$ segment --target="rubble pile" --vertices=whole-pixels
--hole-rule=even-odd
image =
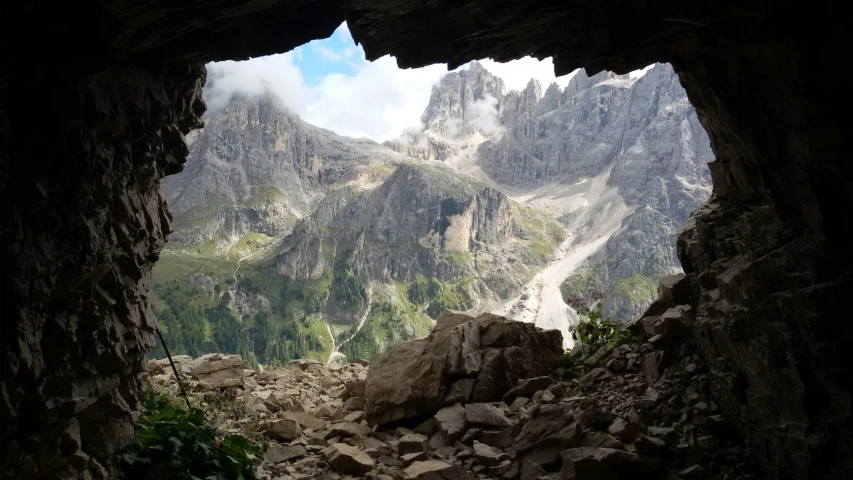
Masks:
[[[488,314],[475,318],[457,314],[444,314],[429,337],[410,342],[366,362],[327,365],[311,360],[294,360],[284,367],[255,372],[240,357],[215,354],[198,358],[174,357],[191,390],[231,396],[235,413],[226,424],[231,431],[255,431],[267,448],[258,472],[261,478],[278,480],[367,478],[376,480],[539,479],[581,480],[664,478],[672,480],[751,479],[741,436],[710,396],[708,374],[695,352],[688,334],[691,310],[679,305],[679,278],[668,278],[661,282],[666,294],[634,328],[644,328],[651,337],[593,352],[582,346],[563,359],[555,333]],[[151,380],[174,390],[176,386],[166,360],[150,361]],[[585,374],[567,381],[561,374],[581,364]]]

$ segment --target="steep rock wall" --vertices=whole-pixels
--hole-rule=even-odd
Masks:
[[[149,285],[151,268],[171,229],[171,217],[160,188],[161,177],[180,170],[187,151],[182,134],[198,126],[205,107],[200,95],[206,74],[202,65],[158,72],[129,68],[80,83],[64,84],[51,90],[38,92],[39,82],[32,83],[34,102],[5,102],[3,112],[2,198],[4,247],[1,251],[3,299],[0,400],[0,434],[4,464],[23,478],[71,478],[90,468],[88,457],[106,458],[133,441],[132,415],[138,408],[136,397],[141,387],[143,365],[154,342],[155,321],[150,308]]]

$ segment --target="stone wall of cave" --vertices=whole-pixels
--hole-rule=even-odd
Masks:
[[[153,72],[137,68],[120,69],[81,83],[46,85],[37,80],[17,90],[18,99],[8,99],[3,106],[3,264],[2,382],[0,386],[0,434],[4,441],[3,457],[21,478],[72,477],[91,455],[105,459],[133,440],[132,415],[138,409],[136,397],[141,385],[141,367],[154,343],[155,326],[149,296],[150,272],[170,230],[171,219],[159,183],[164,174],[179,171],[187,150],[181,135],[198,126],[205,107],[200,95],[205,78],[204,66],[196,65],[169,71]]]
[[[0,466],[33,478],[73,477],[89,455],[104,461],[130,440],[145,351],[153,344],[153,324],[148,295],[148,275],[168,232],[170,217],[158,185],[162,176],[179,171],[186,152],[182,135],[200,124],[204,62],[283,52],[312,39],[328,36],[344,18],[370,59],[393,53],[404,68],[446,61],[453,67],[477,58],[514,59],[528,54],[554,57],[559,74],[584,65],[590,73],[606,68],[622,73],[657,61],[672,62],[712,141],[714,194],[679,232],[679,255],[694,287],[697,343],[712,369],[716,399],[738,422],[754,457],[769,478],[849,478],[853,465],[850,365],[853,361],[853,285],[850,242],[853,224],[853,174],[843,121],[851,103],[844,88],[853,74],[848,58],[853,42],[844,27],[850,23],[835,2],[706,1],[702,2],[561,2],[554,0],[509,3],[486,0],[454,2],[401,1],[391,5],[366,0],[220,1],[166,7],[155,3],[83,2],[62,6],[1,3],[0,84],[0,286]],[[30,38],[48,41],[49,50]]]

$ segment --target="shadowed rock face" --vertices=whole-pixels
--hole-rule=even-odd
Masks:
[[[0,77],[0,174],[2,297],[0,353],[0,439],[5,466],[30,477],[74,477],[77,471],[65,459],[79,451],[103,457],[126,443],[144,358],[154,334],[146,279],[171,226],[158,180],[181,169],[187,150],[180,135],[197,126],[204,107],[199,99],[204,72],[201,62],[282,52],[314,38],[327,37],[344,18],[370,59],[392,52],[404,68],[447,60],[452,67],[476,58],[514,59],[525,55],[554,56],[558,74],[585,65],[590,74],[606,68],[621,74],[656,61],[672,63],[712,142],[714,195],[679,232],[679,256],[694,292],[694,335],[711,367],[717,401],[737,417],[753,453],[770,478],[847,477],[853,453],[850,400],[852,281],[849,242],[853,217],[853,166],[848,158],[844,116],[849,109],[848,97],[828,94],[827,88],[851,78],[849,55],[853,41],[843,28],[847,23],[833,2],[676,2],[493,2],[349,1],[220,1],[173,6],[115,2],[75,2],[60,6],[3,1]]]

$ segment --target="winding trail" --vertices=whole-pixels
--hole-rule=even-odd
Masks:
[[[325,325],[332,342],[332,352],[326,364],[337,363],[342,363],[346,362],[346,356],[337,350],[337,347],[335,342],[335,338],[328,323],[324,322]]]
[[[347,360],[345,355],[339,351],[340,346],[341,346],[353,339],[363,327],[372,309],[373,289],[372,284],[369,284],[367,290],[367,297],[366,301],[367,307],[359,320],[355,330],[349,337],[345,339],[336,347],[334,347],[334,336],[332,336],[333,342],[333,350],[328,363],[333,363],[333,359],[335,359],[336,364],[341,358],[343,363]],[[331,336],[331,330],[327,322],[327,327]]]

